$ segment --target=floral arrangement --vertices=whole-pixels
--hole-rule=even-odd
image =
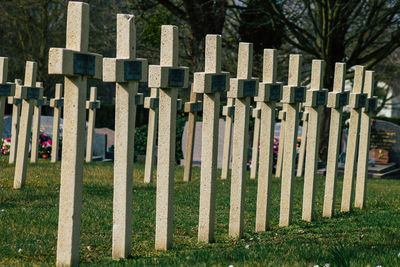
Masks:
[[[45,159],[50,157],[52,148],[52,141],[51,137],[43,133],[41,133],[39,137],[38,150],[39,155],[40,157]]]
[[[1,139],[0,145],[1,143],[0,152],[1,154],[5,155],[9,155],[10,151],[11,142],[11,138],[6,138],[8,139]]]

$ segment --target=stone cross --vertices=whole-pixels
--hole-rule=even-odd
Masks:
[[[355,196],[355,207],[362,209],[365,205],[366,183],[367,178],[368,174],[368,164],[369,146],[371,126],[371,118],[373,114],[376,110],[377,98],[373,97],[375,84],[374,77],[374,71],[366,71],[365,73],[364,92],[368,97],[366,104],[366,106],[362,109],[360,121],[360,134],[359,149],[358,153],[356,181]]]
[[[233,147],[232,156],[233,154],[231,181],[229,229],[229,236],[236,238],[240,238],[243,233],[243,224],[246,178],[249,121],[250,109],[250,98],[256,96],[258,89],[258,78],[252,78],[253,56],[253,44],[240,42],[239,45],[237,71],[237,78],[230,78],[230,89],[228,93],[228,97],[235,98],[235,118],[233,143]]]
[[[323,83],[323,76],[324,60],[312,60],[311,87],[306,93],[306,101],[303,105],[308,109],[309,119],[307,133],[307,141],[304,182],[303,197],[302,219],[306,221],[311,221],[314,207],[315,191],[315,179],[317,168],[318,160],[319,142],[321,113],[323,108],[327,101],[328,91],[327,89],[322,89]]]
[[[16,90],[16,97],[23,99],[22,104],[20,122],[19,134],[18,140],[15,171],[14,182],[14,189],[20,189],[25,186],[28,154],[30,135],[32,124],[32,119],[33,107],[37,99],[40,99],[43,95],[43,88],[36,87],[37,63],[35,62],[27,61],[26,64],[24,86],[17,85]]]
[[[260,130],[260,151],[258,177],[257,202],[256,211],[256,231],[265,231],[269,228],[270,220],[271,198],[271,187],[273,164],[273,147],[276,107],[276,102],[281,100],[282,94],[282,83],[276,82],[277,66],[277,54],[275,49],[264,49],[263,70],[263,78],[262,83],[259,84],[258,94],[255,100],[260,106],[261,111]]]
[[[281,110],[278,113],[278,118],[281,122],[280,132],[279,141],[278,151],[276,167],[275,173],[275,177],[279,178],[282,174],[283,159],[285,134],[285,129],[286,113],[285,106],[283,106]]]
[[[323,217],[331,218],[334,212],[336,189],[337,179],[338,161],[340,149],[340,144],[342,128],[342,117],[343,107],[347,105],[349,96],[348,92],[344,92],[346,71],[346,63],[336,63],[335,68],[333,92],[329,92],[328,97],[327,107],[331,109],[330,128],[329,136],[328,153],[326,172],[326,177],[324,198],[323,211]]]
[[[166,250],[172,247],[173,227],[173,207],[174,185],[175,149],[176,130],[177,94],[179,88],[183,88],[188,86],[188,79],[189,67],[178,67],[178,50],[179,46],[178,33],[178,27],[171,25],[163,25],[161,29],[161,40],[160,65],[149,65],[149,88],[160,88],[159,97],[159,118],[158,151],[157,180],[156,207],[156,225],[155,248],[158,250]]]
[[[192,91],[190,95],[190,101],[185,103],[184,111],[189,113],[188,123],[188,127],[186,143],[185,159],[184,168],[184,175],[183,179],[186,183],[191,181],[191,177],[193,157],[193,150],[195,133],[196,117],[197,112],[202,111],[202,104],[199,100],[199,94]]]
[[[47,97],[43,97],[43,83],[41,82],[36,82],[36,86],[37,88],[41,88],[41,94],[40,99],[37,100],[34,106],[33,118],[32,127],[32,134],[31,151],[31,155],[30,159],[31,163],[37,163],[38,159],[38,148],[39,142],[40,126],[41,112],[42,106],[44,106],[48,105]]]
[[[150,97],[145,97],[144,107],[149,110],[148,134],[147,136],[146,155],[145,165],[144,182],[146,183],[151,183],[153,179],[153,172],[155,159],[156,147],[156,141],[158,122],[158,118],[159,88],[151,88]]]
[[[55,98],[51,99],[50,100],[50,107],[54,108],[53,119],[53,126],[52,143],[51,162],[54,162],[53,163],[58,161],[59,147],[59,132],[60,126],[61,110],[64,103],[63,94],[63,84],[61,83],[57,83],[59,84],[56,84],[55,94]]]
[[[252,112],[252,116],[254,119],[254,125],[253,144],[252,151],[251,164],[250,177],[251,179],[255,179],[257,175],[258,165],[259,148],[260,134],[260,127],[261,113],[260,102],[257,102],[256,107]]]
[[[14,94],[14,96],[9,96],[8,99],[8,103],[12,105],[12,113],[11,134],[11,141],[9,157],[9,164],[14,164],[16,159],[16,155],[18,139],[19,126],[20,118],[20,113],[21,109],[22,99],[18,98],[17,99]],[[15,79],[15,85],[23,85],[22,80],[18,79]]]
[[[354,177],[356,170],[356,160],[357,152],[359,148],[359,138],[360,120],[362,109],[366,104],[367,98],[367,94],[363,93],[364,82],[365,72],[365,67],[359,65],[355,67],[353,90],[350,94],[349,103],[349,107],[351,108],[349,129],[348,136],[344,173],[342,196],[341,207],[341,212],[347,212],[351,210],[353,199],[353,193]]]
[[[6,57],[0,57],[0,139],[1,141],[3,130],[4,114],[6,102],[6,98],[14,95],[15,88],[15,84],[7,82],[8,70],[8,58]]]
[[[91,87],[90,90],[90,100],[86,102],[86,108],[89,112],[88,121],[87,133],[86,154],[85,161],[88,162],[92,162],[93,148],[94,132],[96,116],[96,109],[100,109],[100,102],[97,98],[97,87]]]
[[[87,77],[101,79],[102,73],[102,56],[98,54],[88,53],[89,31],[89,4],[80,2],[74,2],[70,1],[68,5],[66,35],[66,48],[50,48],[49,55],[49,74],[56,74],[65,76],[64,83],[65,90],[64,97],[63,149],[62,154],[60,197],[56,265],[77,265],[79,260],[79,249],[82,195],[82,182],[85,144],[85,132],[86,116],[85,112],[87,89]]]
[[[231,159],[231,150],[232,128],[232,124],[235,111],[235,107],[234,106],[235,100],[234,98],[230,98],[228,97],[227,101],[227,105],[223,107],[222,114],[225,118],[225,125],[224,140],[223,155],[222,168],[221,175],[221,179],[227,179],[229,170],[229,167]]]
[[[305,107],[301,118],[303,122],[302,127],[302,133],[300,147],[299,152],[299,156],[296,176],[299,177],[303,176],[303,171],[304,167],[306,147],[308,124],[309,116],[308,107]]]
[[[221,72],[221,35],[213,35],[209,34],[206,36],[205,53],[205,72],[194,72],[194,78],[193,93],[203,94],[203,108],[202,141],[200,191],[199,223],[198,232],[198,240],[202,242],[214,242],[215,207],[216,197],[216,190],[218,146],[219,112],[221,92],[226,91],[229,86],[229,73],[225,72]]]
[[[136,59],[136,37],[135,16],[126,14],[117,14],[117,41],[116,58],[103,58],[103,82],[116,82],[116,99],[115,108],[116,112],[115,121],[114,191],[113,206],[113,224],[112,247],[112,258],[126,258],[131,254],[132,242],[132,213],[133,165],[136,106],[142,102],[143,98],[143,94],[137,94],[140,81],[144,82],[147,81],[147,59]]]
[[[293,191],[293,184],[296,160],[296,152],[297,138],[299,119],[299,103],[305,101],[305,87],[300,87],[300,79],[302,55],[290,55],[288,85],[283,87],[282,100],[286,113],[285,128],[284,147],[282,170],[281,192],[280,213],[279,227],[287,226],[291,223]],[[280,140],[280,145],[282,144]]]

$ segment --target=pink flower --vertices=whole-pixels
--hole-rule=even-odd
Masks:
[[[52,145],[52,140],[50,139],[48,139],[48,144],[51,145]]]

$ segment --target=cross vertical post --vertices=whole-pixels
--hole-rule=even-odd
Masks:
[[[159,88],[151,88],[150,97],[145,98],[144,108],[149,109],[148,132],[147,137],[145,166],[144,181],[146,183],[151,183],[153,180],[153,176],[154,164],[156,156],[156,145],[158,122],[158,114],[159,92]]]
[[[305,161],[306,148],[307,140],[308,124],[309,116],[308,107],[305,107],[302,116],[301,120],[303,121],[302,128],[301,144],[300,145],[298,161],[296,176],[299,177],[303,176],[304,165]]]
[[[230,98],[228,97],[227,101],[227,105],[223,107],[222,115],[225,116],[225,123],[224,140],[223,155],[222,168],[221,175],[221,179],[227,179],[231,160],[232,128],[234,112],[235,107],[234,106],[235,100],[234,98]]]
[[[41,82],[36,82],[36,87],[41,89],[40,90],[41,94],[40,92],[39,98],[34,105],[32,128],[32,138],[31,151],[31,155],[30,159],[31,163],[37,163],[38,159],[38,147],[39,143],[40,127],[40,123],[42,106],[47,105],[47,98],[43,96],[43,83]]]
[[[260,102],[257,102],[256,107],[253,111],[252,117],[254,118],[254,127],[253,142],[252,151],[251,164],[250,177],[251,179],[255,179],[257,175],[258,167],[259,148],[260,134],[260,122],[261,106]]]
[[[15,84],[7,82],[8,74],[8,58],[6,57],[0,57],[0,140],[1,140],[3,132],[4,115],[6,102],[7,98],[14,95],[15,88]]]
[[[279,142],[277,160],[275,173],[275,177],[279,178],[282,176],[283,156],[284,150],[285,130],[286,113],[285,106],[283,106],[281,110],[278,112],[278,119],[281,121],[280,128]]]
[[[51,162],[54,162],[53,163],[58,161],[59,147],[59,139],[60,121],[63,103],[64,99],[63,98],[63,84],[61,83],[57,83],[59,84],[56,84],[55,94],[55,98],[51,99],[50,102],[50,107],[54,107],[53,120],[53,128],[52,143]]]
[[[97,98],[97,87],[91,87],[90,90],[90,100],[86,102],[86,107],[89,111],[88,122],[87,132],[86,153],[86,162],[92,162],[93,150],[94,132],[96,116],[96,109],[100,109],[100,102]]]
[[[11,141],[9,157],[9,164],[14,164],[16,159],[16,155],[18,140],[19,125],[20,119],[20,113],[21,109],[22,99],[18,98],[14,95],[15,96],[9,96],[8,99],[8,103],[12,105],[12,112],[11,133]],[[22,85],[22,80],[18,79],[15,79],[15,85],[13,86]]]

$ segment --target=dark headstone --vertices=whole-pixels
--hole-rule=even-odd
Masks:
[[[381,120],[373,120],[371,127],[370,149],[373,150],[375,149],[380,150],[386,150],[388,153],[388,163],[392,162],[397,164],[397,166],[400,166],[400,126],[397,125],[390,122],[385,121]]]

